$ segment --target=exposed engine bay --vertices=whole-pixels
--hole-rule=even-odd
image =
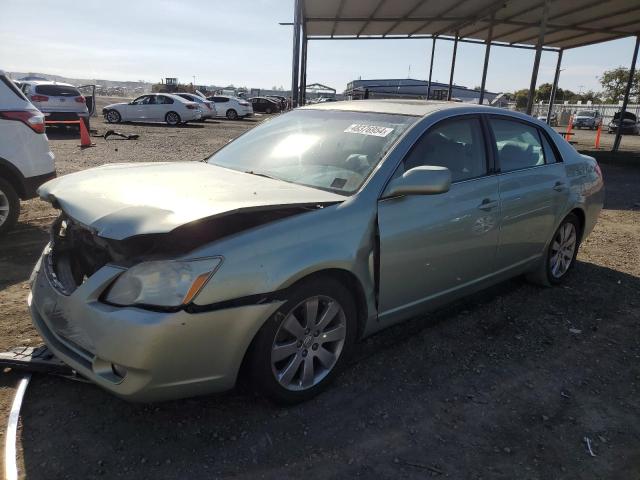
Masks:
[[[51,226],[51,235],[50,250],[46,258],[48,271],[57,288],[68,296],[107,263],[127,268],[139,262],[169,258],[174,258],[213,241],[287,217],[322,208],[324,205],[298,206],[275,207],[234,213],[202,219],[179,227],[168,233],[138,235],[121,240],[116,240],[100,237],[89,228],[73,220],[63,212]]]

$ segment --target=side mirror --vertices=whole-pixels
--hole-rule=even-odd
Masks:
[[[383,198],[405,195],[430,195],[444,193],[450,189],[451,181],[451,174],[448,168],[439,166],[421,166],[410,169],[401,176],[391,181],[383,194]]]

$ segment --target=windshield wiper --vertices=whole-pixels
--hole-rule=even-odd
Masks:
[[[267,174],[255,172],[250,170],[248,171],[244,171],[244,173],[258,176],[271,179],[275,179],[278,180],[278,179],[272,176],[267,175]]]

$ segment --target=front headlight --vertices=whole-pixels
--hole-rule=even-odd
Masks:
[[[161,307],[176,307],[190,303],[201,290],[218,267],[222,261],[219,257],[184,261],[154,261],[144,262],[132,267],[115,280],[104,299],[109,303],[121,306],[143,305]]]

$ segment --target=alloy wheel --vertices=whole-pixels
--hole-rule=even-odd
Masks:
[[[107,121],[110,123],[118,123],[120,120],[120,116],[117,111],[112,110],[108,112],[107,113]]]
[[[557,279],[561,278],[569,269],[573,261],[574,256],[577,244],[577,233],[575,225],[570,222],[562,224],[553,239],[549,258],[551,275]]]
[[[0,226],[2,226],[7,220],[10,214],[10,203],[8,198],[6,194],[0,189]]]
[[[173,112],[169,112],[166,116],[166,122],[171,125],[176,125],[180,122],[180,118],[177,113]]]
[[[283,388],[293,391],[307,390],[320,383],[331,371],[338,361],[346,340],[347,324],[344,309],[336,300],[327,296],[315,296],[301,302],[289,312],[278,328],[271,350],[271,361],[272,371],[277,381]]]

